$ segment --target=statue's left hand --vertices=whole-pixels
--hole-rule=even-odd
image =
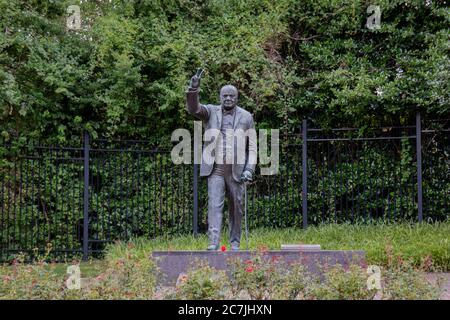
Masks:
[[[252,179],[252,174],[249,170],[245,170],[241,175],[240,179],[242,183],[243,182],[252,182],[253,178]]]

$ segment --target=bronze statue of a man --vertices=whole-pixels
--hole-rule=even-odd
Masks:
[[[230,132],[254,130],[254,121],[251,114],[237,105],[238,97],[238,90],[233,85],[226,85],[220,89],[220,105],[209,104],[205,105],[199,103],[199,92],[201,72],[197,72],[191,79],[187,92],[187,111],[204,122],[205,130],[216,130],[221,138],[205,142],[204,151],[211,143],[215,143],[215,149],[220,151],[222,161],[205,161],[205,156],[203,152],[199,175],[208,177],[208,231],[209,243],[208,250],[217,250],[219,247],[225,194],[227,194],[229,206],[229,222],[231,250],[239,250],[241,235],[241,224],[243,212],[244,183],[251,181],[255,170],[257,154],[256,135],[247,135],[244,140],[244,148],[238,146],[237,138],[230,137]],[[231,157],[226,155],[235,152]],[[244,161],[235,160],[238,158],[244,159]]]

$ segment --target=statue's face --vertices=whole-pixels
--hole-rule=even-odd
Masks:
[[[233,108],[237,105],[238,97],[238,92],[236,88],[231,85],[227,85],[223,87],[222,88],[220,92],[220,98],[222,106],[227,110],[231,110]]]

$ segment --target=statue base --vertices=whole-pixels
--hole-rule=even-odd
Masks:
[[[256,253],[256,251],[242,251],[227,251],[223,252],[219,251],[153,251],[152,256],[156,261],[162,275],[160,284],[170,286],[175,285],[180,274],[187,273],[189,269],[197,261],[205,261],[212,267],[218,270],[228,271],[228,259],[233,258],[238,258],[244,261],[251,259]],[[305,266],[306,270],[313,274],[321,275],[321,268],[325,266],[342,265],[344,269],[348,268],[351,264],[356,264],[362,267],[366,266],[365,257],[365,251],[353,250],[321,250],[313,251],[309,250],[305,251],[297,250],[272,250],[264,252],[264,255],[271,259],[275,257],[286,264],[286,267],[293,263],[300,263]]]

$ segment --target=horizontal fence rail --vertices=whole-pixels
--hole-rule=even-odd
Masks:
[[[154,238],[160,236],[207,232],[207,179],[200,179],[198,165],[175,165],[171,162],[170,149],[155,148],[146,141],[135,140],[131,141],[90,140],[87,133],[79,146],[16,145],[10,142],[4,143],[2,147],[0,198],[0,260],[9,261],[21,253],[30,259],[48,252],[53,259],[87,258],[92,255],[100,254],[108,243],[139,237]],[[380,128],[362,137],[356,128],[322,129],[308,128],[305,120],[299,132],[285,137],[280,144],[280,166],[278,175],[262,176],[257,169],[255,182],[248,186],[248,222],[251,229],[259,227],[304,227],[324,223],[368,223],[380,220],[392,222],[405,221],[444,221],[450,216],[450,130],[433,122],[423,124],[419,114],[415,126]]]

